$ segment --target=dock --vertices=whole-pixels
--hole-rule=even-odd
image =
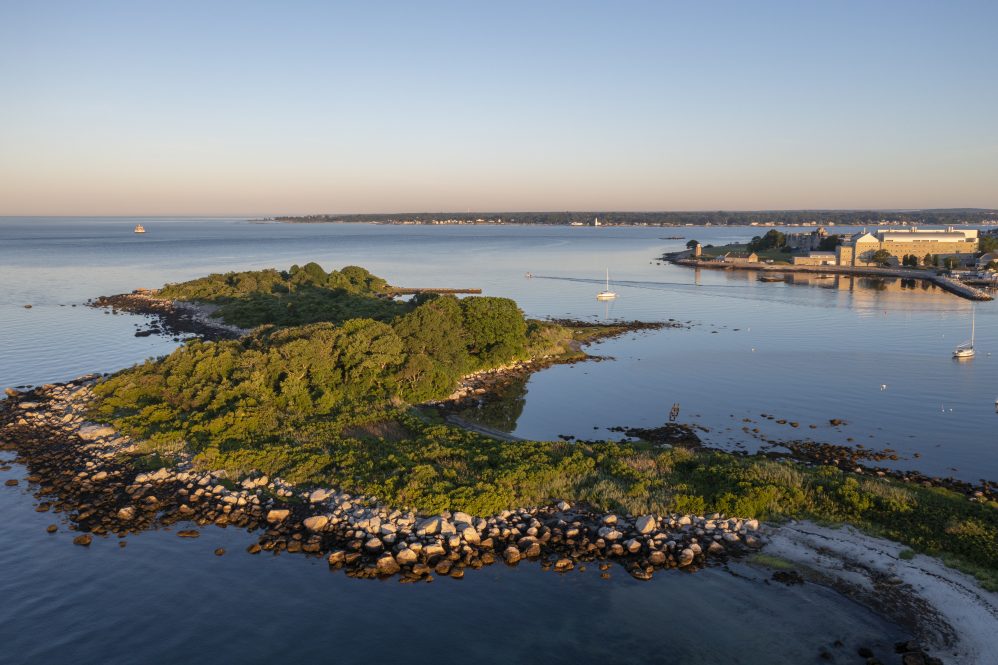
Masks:
[[[456,288],[409,287],[392,287],[387,292],[392,295],[411,295],[427,293],[444,294],[481,294],[483,289],[477,288],[468,288],[464,289]]]

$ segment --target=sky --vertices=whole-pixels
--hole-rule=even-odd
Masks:
[[[425,211],[883,209],[998,206],[998,2],[843,1],[737,2],[526,1],[474,2],[121,1],[0,1],[0,215],[245,215]]]

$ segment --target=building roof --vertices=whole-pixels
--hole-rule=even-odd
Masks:
[[[876,243],[880,240],[875,236],[869,233],[860,233],[855,235],[854,235],[852,239],[854,243],[864,242],[867,243],[871,242]]]

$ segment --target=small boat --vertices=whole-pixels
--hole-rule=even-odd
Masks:
[[[955,349],[953,353],[953,357],[958,359],[969,358],[973,357],[976,353],[974,348],[975,334],[975,308],[972,308],[972,317],[971,336],[970,340],[959,345]]]
[[[146,233],[145,229],[141,224],[137,224],[134,228],[133,232],[137,234],[141,234]]]
[[[532,278],[533,276],[531,272],[526,272],[525,275],[526,278]]]
[[[766,282],[780,282],[785,281],[785,275],[781,274],[770,275],[768,274],[761,274],[758,278],[759,281]]]
[[[606,277],[606,285],[605,289],[597,294],[596,299],[599,300],[612,300],[616,298],[617,294],[609,290],[609,277],[608,270],[607,268]]]

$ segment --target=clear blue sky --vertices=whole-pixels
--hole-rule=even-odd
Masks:
[[[421,2],[77,1],[0,3],[0,214],[246,214],[430,210],[579,210],[998,207],[998,2],[817,2]]]

